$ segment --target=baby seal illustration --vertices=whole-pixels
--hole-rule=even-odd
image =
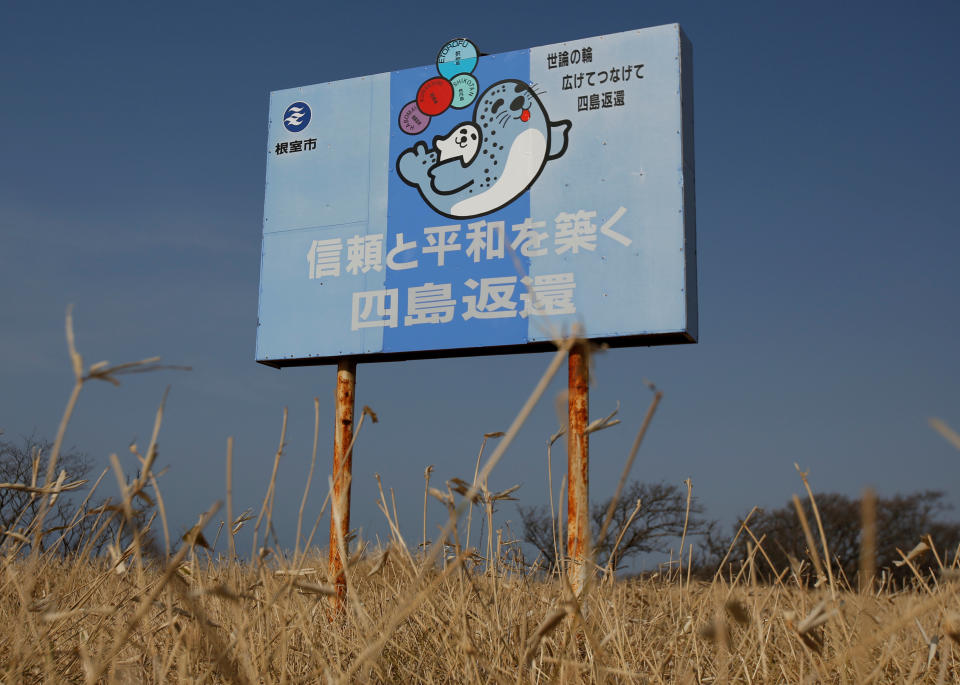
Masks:
[[[540,100],[528,85],[519,80],[507,79],[494,84],[482,93],[475,106],[473,121],[460,123],[445,137],[435,136],[431,150],[421,140],[398,157],[396,168],[401,180],[418,190],[425,202],[442,215],[456,219],[472,218],[493,212],[509,204],[531,187],[549,160],[562,157],[568,145],[569,120],[551,121]]]
[[[479,149],[481,134],[478,128],[470,123],[464,123],[454,128],[447,138],[434,138],[434,145],[439,153],[439,161],[445,162],[455,158],[462,158],[462,164],[467,165],[471,163]]]

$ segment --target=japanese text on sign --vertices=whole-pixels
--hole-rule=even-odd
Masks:
[[[573,64],[577,64],[581,62],[586,63],[592,62],[593,51],[592,47],[585,47],[581,49],[575,49],[571,51],[560,51],[553,53],[548,53],[547,58],[548,69],[563,68]]]
[[[384,234],[355,235],[344,242],[341,238],[313,240],[306,254],[310,280],[341,276],[345,272],[354,276],[384,269],[399,271],[417,268],[421,258],[435,259],[436,266],[445,266],[447,253],[463,251],[474,263],[505,258],[507,247],[525,257],[535,258],[546,255],[552,249],[555,255],[595,252],[599,234],[627,248],[633,242],[630,238],[614,230],[613,226],[625,215],[626,209],[621,207],[599,227],[595,223],[596,211],[561,212],[554,218],[552,242],[547,242],[551,235],[545,230],[547,223],[529,218],[511,227],[512,236],[508,238],[505,221],[480,221],[469,223],[461,243],[462,224],[429,227],[423,228],[424,240],[421,248],[414,238],[406,239],[403,233],[396,233],[394,246],[385,245]]]
[[[575,287],[574,274],[569,272],[524,277],[504,276],[468,280],[463,283],[473,293],[460,298],[464,305],[459,313],[463,319],[491,319],[572,314],[576,313],[573,297]],[[452,283],[427,283],[406,289],[405,316],[400,317],[401,300],[398,288],[353,292],[351,312],[351,331],[366,328],[394,328],[421,324],[441,324],[451,322],[457,312],[457,301],[453,298]],[[525,290],[515,300],[513,295],[519,283]]]
[[[303,140],[287,141],[275,143],[274,154],[277,155],[301,152],[315,150],[317,141],[316,137]]]

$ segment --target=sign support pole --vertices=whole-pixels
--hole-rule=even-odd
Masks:
[[[356,360],[352,357],[341,357],[338,363],[336,397],[333,466],[333,490],[331,504],[329,559],[329,577],[336,589],[336,595],[331,597],[331,604],[335,614],[343,610],[346,588],[344,567],[348,560],[342,557],[338,541],[343,540],[344,554],[348,547],[347,537],[350,529],[350,501],[352,470],[352,445],[354,425],[356,370]]]
[[[589,421],[588,346],[587,342],[578,342],[570,350],[568,360],[568,412],[567,451],[568,455],[567,540],[568,577],[574,591],[579,593],[585,582],[585,554],[589,544],[589,458],[587,426]]]

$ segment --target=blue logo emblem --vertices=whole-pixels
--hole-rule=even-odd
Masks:
[[[290,132],[297,133],[306,128],[311,119],[311,111],[309,106],[305,102],[299,101],[288,106],[283,115],[283,123],[285,128]]]

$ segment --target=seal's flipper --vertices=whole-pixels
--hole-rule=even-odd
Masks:
[[[425,143],[419,142],[415,146],[404,151],[398,159],[396,166],[398,174],[403,181],[409,185],[417,187],[426,181],[429,169],[437,162],[437,153],[427,149]]]
[[[572,124],[568,119],[550,123],[549,131],[550,133],[550,147],[547,155],[547,159],[555,159],[563,155],[566,149],[568,142],[568,132]]]
[[[462,191],[474,183],[476,170],[462,164],[460,158],[456,158],[440,163],[429,169],[428,173],[431,179],[430,184],[434,192],[443,195],[453,194]]]

